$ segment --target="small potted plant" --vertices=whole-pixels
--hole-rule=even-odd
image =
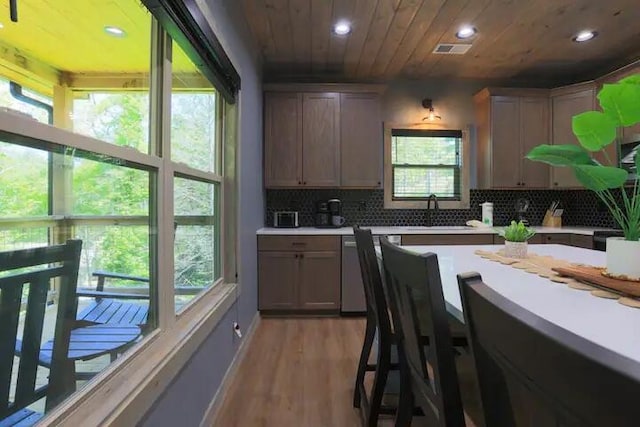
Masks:
[[[544,162],[553,166],[571,168],[579,182],[588,189],[592,190],[607,207],[616,222],[623,231],[624,238],[608,238],[607,243],[607,265],[605,274],[623,279],[640,279],[640,187],[639,183],[640,157],[637,152],[631,160],[636,172],[630,182],[628,170],[618,167],[617,159],[610,159],[604,148],[616,141],[619,128],[632,126],[640,122],[640,74],[635,74],[620,80],[613,84],[605,84],[597,96],[602,111],[587,111],[572,117],[572,130],[581,145],[566,144],[562,145],[540,145],[532,149],[526,157],[531,160]],[[600,151],[606,160],[606,164],[601,163],[591,156]]]
[[[499,235],[505,238],[505,246],[504,257],[513,258],[523,259],[527,257],[527,241],[536,233],[534,231],[524,225],[522,221],[518,222],[512,221],[510,225],[498,231]]]

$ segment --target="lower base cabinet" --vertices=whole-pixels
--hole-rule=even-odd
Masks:
[[[421,235],[417,234],[415,235],[402,235],[402,245],[474,245],[493,244],[493,234],[425,234]]]
[[[309,238],[274,236],[260,236],[258,247],[258,306],[260,311],[270,312],[338,312],[340,308],[340,237]],[[287,250],[269,250],[275,248]]]

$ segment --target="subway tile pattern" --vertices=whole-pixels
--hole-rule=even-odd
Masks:
[[[431,226],[463,225],[470,219],[481,219],[481,211],[480,204],[486,201],[494,202],[494,225],[505,225],[517,217],[515,206],[516,200],[520,198],[528,199],[530,203],[526,216],[531,225],[541,225],[546,210],[554,200],[559,200],[564,208],[563,224],[596,227],[615,227],[615,223],[603,205],[592,192],[585,190],[470,190],[470,209],[438,210],[431,213]],[[348,226],[356,224],[367,226],[420,226],[428,224],[428,211],[419,209],[383,209],[383,190],[370,190],[295,189],[291,190],[266,190],[265,226],[273,226],[273,211],[298,210],[300,226],[314,226],[315,201],[337,198],[342,201],[343,215]]]

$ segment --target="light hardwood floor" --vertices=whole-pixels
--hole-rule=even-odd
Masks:
[[[263,318],[254,334],[253,339],[221,406],[214,427],[239,427],[270,426],[287,427],[291,426],[318,427],[353,427],[361,424],[357,409],[352,407],[353,388],[358,359],[361,349],[365,323],[363,319],[341,318]],[[381,421],[380,426],[393,426],[391,418]],[[470,384],[461,380],[463,389]],[[418,418],[414,425],[422,425]],[[467,425],[474,425],[468,421]]]

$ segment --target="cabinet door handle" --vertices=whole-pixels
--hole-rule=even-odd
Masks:
[[[300,258],[304,258],[304,254],[300,254],[299,256]]]
[[[554,186],[558,186],[558,182],[554,182]]]
[[[298,253],[294,254],[294,258],[298,258],[300,256],[297,254]]]
[[[302,181],[298,181],[298,184],[301,185],[302,183]]]
[[[307,184],[306,181],[303,181],[303,185],[306,185]]]
[[[304,246],[307,244],[304,242],[291,242],[292,246]]]

